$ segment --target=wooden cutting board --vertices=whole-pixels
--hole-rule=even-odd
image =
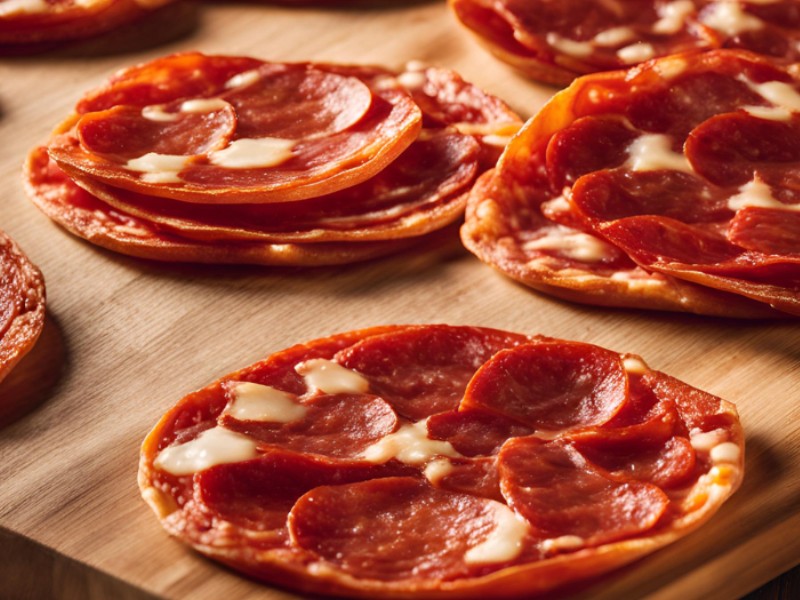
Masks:
[[[441,322],[487,326],[585,341],[642,355],[654,367],[738,404],[747,435],[747,475],[742,489],[701,531],[591,587],[592,598],[730,598],[742,595],[800,561],[800,327],[793,321],[755,323],[668,314],[591,308],[564,303],[531,292],[489,269],[457,246],[432,254],[417,252],[354,267],[304,270],[163,265],[131,259],[93,247],[56,227],[27,201],[20,184],[20,166],[28,149],[45,140],[50,129],[68,113],[82,92],[100,83],[115,69],[175,51],[197,49],[211,53],[246,54],[269,59],[380,63],[397,68],[412,58],[457,69],[470,80],[503,97],[527,118],[555,91],[524,80],[486,54],[456,22],[443,2],[377,3],[382,7],[326,10],[223,2],[186,7],[98,42],[33,56],[0,58],[0,183],[0,226],[13,236],[45,273],[49,295],[48,326],[36,350],[0,388],[0,398],[22,403],[29,412],[0,430],[0,596],[12,598],[289,598],[294,596],[248,580],[206,560],[168,537],[137,493],[136,476],[139,443],[163,412],[181,397],[216,378],[295,342],[377,324]],[[151,48],[143,40],[168,40]]]

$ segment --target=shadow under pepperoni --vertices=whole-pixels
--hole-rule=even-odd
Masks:
[[[85,58],[142,52],[187,37],[198,29],[199,21],[199,11],[196,3],[182,0],[170,4],[142,16],[134,21],[82,40],[0,45],[0,57],[29,56],[39,56],[49,59]]]
[[[43,330],[33,349],[25,356],[20,361],[0,384],[0,428],[7,426],[28,414],[45,402],[60,379],[65,358],[65,349],[63,337],[60,327],[49,311],[46,315]]]

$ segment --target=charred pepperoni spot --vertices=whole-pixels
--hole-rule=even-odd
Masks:
[[[471,381],[461,405],[462,409],[477,408],[488,410],[512,419],[536,430],[557,431],[601,424],[612,418],[624,404],[627,394],[627,380],[618,355],[587,344],[546,344],[528,345],[499,352],[480,369]]]
[[[387,478],[361,483],[317,488],[298,500],[291,512],[289,522],[292,539],[301,547],[336,565],[345,572],[368,578],[391,581],[412,578],[439,580],[463,576],[470,571],[463,559],[468,549],[483,541],[495,523],[487,501],[468,495],[436,489],[414,478]]]
[[[519,438],[508,443],[499,454],[498,461],[502,492],[511,507],[531,522],[540,537],[550,539],[573,535],[581,540],[578,546],[592,546],[643,533],[654,527],[666,510],[669,501],[663,491],[653,485],[632,480],[621,481],[593,466],[573,447],[563,442],[545,443],[534,438]]]
[[[284,424],[243,420],[239,420],[229,415],[222,415],[221,424],[228,429],[246,434],[267,447],[280,447],[294,451],[333,457],[356,457],[368,446],[396,429],[398,424],[397,416],[389,405],[382,399],[366,395],[323,395],[306,401],[303,405],[307,410],[302,418]]]

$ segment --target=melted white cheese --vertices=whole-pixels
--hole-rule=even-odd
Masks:
[[[634,374],[642,375],[648,371],[648,367],[640,358],[636,357],[627,357],[623,359],[623,366],[626,372]]]
[[[591,235],[564,227],[550,229],[545,236],[524,243],[523,249],[527,251],[546,250],[554,250],[568,258],[584,262],[598,262],[614,255],[611,246],[602,240]]]
[[[224,88],[229,89],[243,87],[253,84],[260,79],[260,74],[258,70],[251,70],[242,72],[234,76],[225,83]]]
[[[698,430],[690,432],[690,443],[694,450],[701,452],[710,452],[711,449],[720,443],[726,435],[724,431],[719,429],[706,432]]]
[[[663,5],[658,8],[658,13],[660,18],[653,26],[652,31],[657,34],[661,34],[670,35],[678,32],[685,26],[686,18],[695,12],[695,4],[690,0],[678,0]]]
[[[624,47],[617,51],[617,55],[620,60],[627,64],[632,64],[648,60],[655,55],[655,51],[652,45],[640,42]]]
[[[445,458],[438,458],[430,461],[425,467],[423,473],[427,480],[435,485],[452,472],[453,466],[449,459]]]
[[[397,82],[407,89],[413,91],[422,89],[427,82],[427,78],[424,72],[420,71],[408,71],[401,74],[397,77]]]
[[[643,134],[631,143],[628,148],[629,158],[625,165],[634,172],[659,170],[664,169],[692,173],[691,165],[683,154],[674,152],[671,148],[671,137],[661,134]]]
[[[653,65],[653,68],[663,79],[668,80],[673,79],[685,71],[688,65],[685,59],[675,56],[668,56],[661,59]]]
[[[141,180],[151,183],[172,183],[180,181],[179,172],[186,167],[191,157],[183,155],[172,155],[153,153],[152,152],[130,160],[124,165],[126,169],[143,173]]]
[[[773,196],[769,185],[759,180],[755,179],[740,187],[739,193],[729,198],[727,204],[729,209],[735,211],[748,207],[756,207],[790,211],[800,211],[800,204],[785,204],[776,200]]]
[[[233,402],[226,408],[225,413],[241,420],[247,420],[286,423],[300,419],[307,413],[308,408],[297,402],[294,396],[269,386],[248,382],[237,382],[230,387],[233,394]]]
[[[295,371],[304,378],[305,382],[309,389],[328,394],[365,393],[370,389],[368,380],[355,371],[346,368],[334,361],[323,359],[311,359],[295,365]]]
[[[153,121],[160,122],[169,122],[176,121],[179,117],[179,113],[172,113],[164,111],[164,105],[151,105],[143,107],[141,114],[143,118]]]
[[[571,535],[566,535],[556,538],[546,539],[541,542],[542,549],[546,552],[552,552],[564,550],[575,550],[585,545],[585,540],[579,536]]]
[[[180,111],[187,113],[208,113],[223,109],[227,107],[228,103],[220,98],[210,98],[208,99],[195,99],[184,101],[181,105]]]
[[[606,47],[614,47],[629,41],[636,37],[636,33],[632,28],[624,26],[621,26],[602,31],[595,35],[593,41],[596,45]]]
[[[0,17],[21,13],[27,13],[29,14],[45,12],[49,10],[49,4],[43,0],[6,0],[0,3]]]
[[[407,424],[366,448],[361,455],[366,461],[378,464],[382,464],[394,458],[405,464],[418,466],[424,464],[434,458],[443,456],[458,457],[463,456],[456,451],[449,442],[438,440],[433,440],[428,437],[427,422],[423,420],[413,424]]]
[[[732,37],[746,31],[758,30],[764,27],[764,22],[758,18],[745,12],[740,2],[735,0],[720,0],[707,6],[699,16],[699,21],[711,28],[728,36]]]
[[[416,71],[423,71],[427,69],[428,65],[424,62],[420,60],[412,60],[407,62],[405,66],[405,70],[413,72]]]
[[[230,142],[226,148],[208,153],[211,163],[222,167],[234,169],[245,168],[266,168],[280,165],[293,157],[292,149],[296,143],[292,140],[277,138],[266,137],[262,138],[243,138]]]
[[[154,462],[154,466],[173,475],[189,475],[209,468],[215,465],[245,461],[257,457],[256,442],[248,437],[228,430],[221,427],[215,427],[202,433],[196,438],[188,442],[168,447],[161,451]]]
[[[724,442],[714,446],[710,451],[710,458],[715,463],[737,463],[741,456],[741,450],[734,442]]]
[[[787,121],[791,119],[793,113],[789,110],[783,107],[767,106],[754,106],[743,106],[742,110],[755,117],[768,120],[783,121]]]
[[[759,84],[754,83],[745,77],[739,78],[763,98],[778,108],[793,112],[800,112],[800,94],[794,86],[787,83],[776,81],[770,81]],[[746,110],[752,107],[745,107]]]
[[[552,47],[566,55],[581,58],[587,57],[594,51],[594,45],[589,41],[582,42],[566,38],[552,32],[547,34],[546,39],[547,43]]]
[[[522,543],[529,530],[529,525],[524,519],[515,513],[507,505],[489,499],[494,514],[495,526],[484,541],[465,552],[464,560],[466,564],[488,564],[508,561],[518,557],[522,550]]]

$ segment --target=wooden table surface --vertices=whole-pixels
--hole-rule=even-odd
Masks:
[[[584,595],[596,598],[729,598],[741,596],[800,562],[800,330],[794,321],[746,322],[673,314],[591,308],[565,303],[531,292],[492,271],[454,243],[436,252],[414,252],[357,266],[314,270],[165,265],[127,258],[94,247],[56,227],[26,200],[20,182],[20,167],[27,150],[44,141],[52,127],[68,113],[82,92],[101,83],[115,69],[174,51],[196,49],[210,53],[247,54],[268,59],[380,63],[396,68],[413,59],[454,68],[468,79],[503,97],[527,118],[555,91],[522,79],[490,57],[456,23],[443,2],[430,1],[345,9],[285,8],[256,3],[210,3],[172,8],[157,18],[99,40],[34,55],[0,58],[0,180],[2,187],[0,226],[16,239],[46,276],[49,304],[46,329],[36,349],[0,387],[0,404],[13,399],[21,411],[0,411],[0,552],[0,596],[12,598],[293,598],[292,594],[254,583],[204,559],[167,536],[138,494],[136,475],[139,443],[163,412],[185,394],[287,345],[345,330],[381,324],[439,322],[480,325],[586,341],[642,355],[650,365],[738,404],[747,437],[747,474],[742,488],[702,530],[596,584]]]

